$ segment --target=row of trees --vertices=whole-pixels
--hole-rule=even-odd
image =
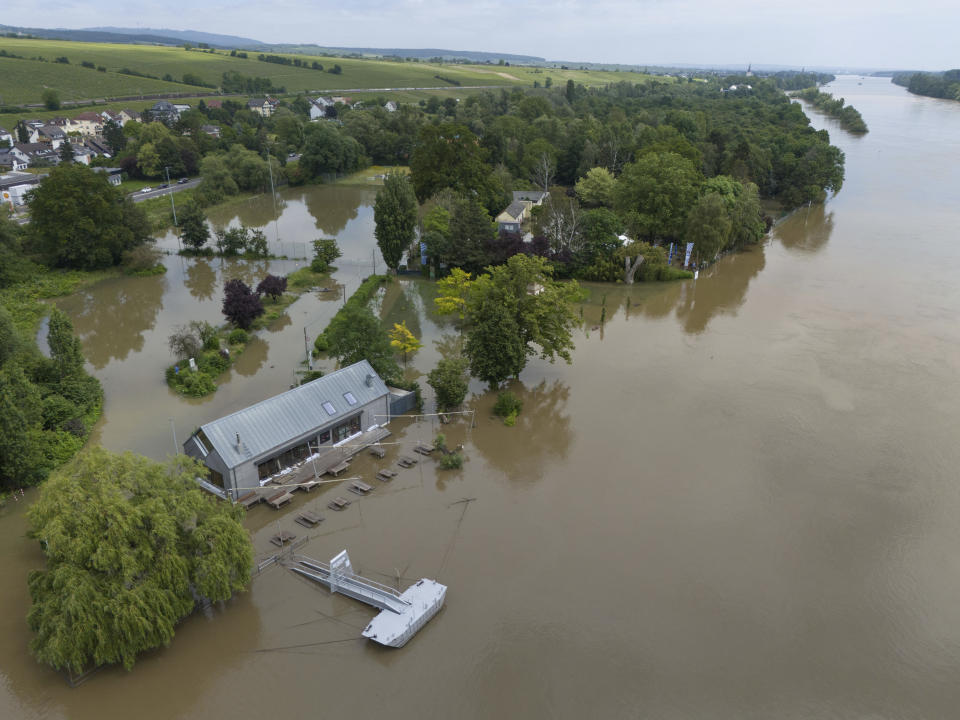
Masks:
[[[810,103],[819,110],[839,120],[842,127],[850,132],[859,133],[869,132],[867,126],[860,113],[853,106],[845,105],[845,98],[834,98],[831,94],[822,92],[815,87],[810,87],[796,93],[796,96]]]
[[[922,72],[897,74],[893,78],[894,83],[905,87],[912,93],[927,96],[947,99],[960,100],[960,69],[954,69],[939,73],[926,73]]]

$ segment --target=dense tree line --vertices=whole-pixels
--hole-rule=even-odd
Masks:
[[[915,94],[945,99],[960,100],[960,69],[954,69],[939,73],[930,73],[920,72],[895,74],[892,81],[896,84],[906,87],[908,91]]]
[[[796,96],[808,102],[822,112],[839,120],[843,128],[853,133],[864,133],[868,132],[867,126],[860,113],[853,106],[845,105],[844,98],[835,98],[830,94],[819,91],[814,86],[796,93]]]

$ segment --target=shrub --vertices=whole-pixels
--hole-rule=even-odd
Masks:
[[[259,294],[263,294],[268,296],[275,300],[281,297],[287,288],[287,278],[269,274],[257,285],[256,292]]]
[[[205,351],[199,359],[198,366],[200,370],[210,375],[216,376],[227,370],[230,366],[230,362],[229,358],[218,351]]]
[[[307,383],[317,379],[323,376],[324,374],[321,370],[310,370],[303,373],[301,377],[300,384],[303,385]]]
[[[445,470],[458,469],[462,468],[464,460],[463,455],[459,452],[454,452],[452,453],[443,455],[440,459],[439,464],[440,468]]]
[[[499,393],[493,409],[494,414],[501,417],[508,418],[513,414],[515,423],[516,417],[522,409],[523,402],[511,391],[507,390]]]
[[[311,264],[311,269],[313,272],[320,273],[326,272],[335,260],[341,256],[341,252],[337,244],[335,239],[327,238],[321,238],[313,241],[313,246],[315,254]]]
[[[242,329],[238,328],[232,331],[231,331],[228,337],[228,343],[232,345],[243,344],[247,343],[249,337],[247,332]]]
[[[436,368],[429,372],[427,382],[435,392],[438,406],[441,410],[453,409],[462,403],[468,391],[467,359],[459,358],[440,359]]]
[[[322,353],[327,351],[329,346],[329,342],[327,337],[325,333],[321,332],[316,338],[314,342],[314,349],[317,354]]]
[[[442,433],[438,433],[435,438],[433,445],[434,449],[442,452],[447,449],[445,435]]]

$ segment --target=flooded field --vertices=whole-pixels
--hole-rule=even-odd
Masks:
[[[302,552],[324,560],[346,547],[359,573],[402,587],[425,576],[449,585],[446,608],[402,650],[385,649],[358,638],[374,611],[274,566],[256,577],[249,592],[182,625],[170,647],[145,656],[131,673],[109,667],[75,690],[28,657],[26,572],[43,562],[38,546],[24,539],[23,501],[0,511],[4,580],[0,585],[0,718],[244,718],[391,714],[397,717],[952,718],[960,701],[960,493],[958,483],[960,252],[955,237],[960,218],[960,104],[914,96],[880,78],[842,78],[827,89],[858,107],[871,129],[866,137],[847,136],[828,119],[812,117],[847,154],[846,185],[826,206],[803,209],[781,222],[764,246],[726,258],[695,281],[627,287],[591,285],[572,365],[532,362],[513,387],[525,404],[513,429],[490,414],[494,397],[476,382],[468,404],[476,418],[442,426],[451,444],[465,444],[464,469],[444,473],[429,459],[385,485],[368,479],[410,442],[429,441],[440,428],[430,421],[393,420],[393,447],[384,462],[362,455],[350,470],[379,487],[340,514],[325,509],[332,489],[301,496],[281,511],[255,507],[246,518],[259,558],[272,554],[268,539],[279,527],[310,538]],[[173,450],[171,417],[181,442],[197,425],[286,389],[304,355],[303,327],[313,338],[341,301],[338,293],[304,295],[243,354],[214,396],[197,402],[174,395],[164,384],[168,334],[191,318],[219,322],[222,283],[235,275],[260,279],[266,264],[170,257],[165,277],[114,280],[58,302],[73,318],[93,370],[105,385],[107,406],[95,440],[113,450],[129,449],[160,459]],[[333,279],[350,293],[380,259],[374,252],[371,190],[344,186],[286,190],[277,216],[268,195],[215,221],[253,224],[292,248],[322,235],[337,235],[345,254]],[[432,313],[432,284],[404,278],[377,300],[386,322],[404,321],[426,344],[409,362],[409,377],[420,378],[459,343],[457,327]],[[292,523],[303,507],[327,516],[312,532]],[[270,262],[272,272],[290,272],[304,260]]]

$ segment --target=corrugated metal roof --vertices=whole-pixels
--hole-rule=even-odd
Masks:
[[[363,360],[202,426],[201,429],[227,466],[232,468],[281,446],[313,430],[354,414],[363,406],[388,394],[388,388],[367,361]],[[354,395],[359,403],[351,406],[343,396],[348,392]],[[326,402],[331,403],[336,411],[332,416],[321,405]],[[372,376],[371,385],[367,385],[367,375]],[[239,449],[235,438],[238,432],[240,437]]]

